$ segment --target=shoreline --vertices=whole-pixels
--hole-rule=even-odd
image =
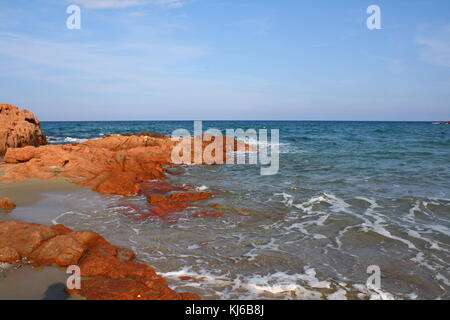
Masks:
[[[83,278],[81,290],[69,290],[69,294],[80,294],[89,299],[200,299],[197,295],[189,293],[177,293],[169,288],[164,280],[155,274],[152,268],[134,261],[135,253],[123,259],[117,250],[129,250],[116,247],[107,242],[97,234],[89,231],[75,232],[61,225],[54,225],[50,228],[39,225],[33,225],[28,222],[43,223],[48,226],[59,216],[64,205],[64,197],[71,193],[107,194],[111,195],[130,196],[142,194],[147,198],[148,204],[132,214],[138,221],[151,217],[164,217],[183,210],[191,206],[191,202],[208,199],[213,195],[203,192],[194,191],[188,187],[180,187],[161,181],[166,178],[166,174],[179,174],[166,168],[172,166],[170,158],[175,144],[166,136],[152,133],[143,133],[136,135],[116,135],[69,145],[54,145],[8,149],[0,167],[0,194],[11,198],[17,205],[16,209],[7,215],[2,215],[0,219],[1,232],[0,245],[3,249],[3,262],[8,262],[8,254],[28,259],[36,266],[48,266],[56,264],[62,266],[80,263]],[[36,232],[50,234],[50,238],[41,239],[38,247],[30,252],[20,245],[24,236],[27,238]],[[199,213],[195,213],[199,217],[219,217],[223,214],[206,207]],[[18,233],[20,238],[18,246],[8,237],[14,237]],[[84,277],[100,275],[111,278],[90,278],[84,281]],[[159,292],[155,297],[148,296],[148,290]],[[35,248],[37,244],[25,244],[26,248]],[[97,246],[106,246],[108,254]],[[60,237],[66,237],[63,243],[59,245]],[[12,221],[27,221],[22,224]],[[34,208],[30,218],[30,208]],[[36,241],[32,236],[29,241]]]
[[[35,179],[29,179],[10,184],[0,183],[0,195],[9,197],[18,205],[15,209],[8,213],[4,212],[0,212],[0,223],[6,221],[29,222],[33,222],[51,226],[54,219],[64,207],[61,199],[53,199],[64,194],[69,194],[73,192],[85,191],[86,188],[74,185],[68,181],[63,179],[50,181]],[[71,296],[64,292],[65,284],[68,276],[63,268],[46,266],[42,267],[34,267],[30,265],[0,263],[0,300],[40,300],[44,299],[51,300],[85,300],[80,296]]]
[[[31,179],[8,184],[0,182],[0,195],[8,194],[18,204],[15,210],[8,213],[0,211],[0,223],[13,221],[17,222],[36,223],[47,226],[55,226],[55,220],[63,214],[70,213],[72,209],[83,210],[87,203],[79,203],[87,200],[88,207],[93,208],[97,205],[107,206],[112,201],[118,201],[117,196],[100,195],[86,187],[78,186],[64,179],[51,180]],[[39,300],[43,299],[70,300],[85,300],[86,298],[76,294],[71,296],[65,292],[65,283],[69,275],[65,273],[65,268],[56,266],[35,266],[27,264],[15,263],[0,263],[0,300]],[[151,266],[148,262],[137,260],[136,262]]]

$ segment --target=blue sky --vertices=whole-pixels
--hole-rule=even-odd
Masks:
[[[450,0],[344,0],[69,0],[1,0],[0,5],[0,101],[31,109],[41,120],[208,120],[212,119],[335,120],[450,120]],[[382,30],[367,30],[367,7],[373,3],[381,7]],[[66,29],[67,8],[72,3],[81,7],[81,30]]]

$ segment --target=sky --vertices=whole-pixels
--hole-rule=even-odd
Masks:
[[[450,0],[440,0],[212,0],[0,0],[0,103],[7,103],[31,110],[42,120],[349,120],[427,121],[450,120]],[[80,6],[81,30],[71,30],[66,27],[67,9],[71,4]],[[366,22],[369,16],[366,9],[371,5],[378,5],[381,10],[381,30],[368,30]]]

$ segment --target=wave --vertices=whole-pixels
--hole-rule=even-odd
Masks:
[[[354,284],[352,285],[341,282],[337,283],[331,280],[319,280],[316,270],[310,266],[305,266],[303,272],[291,274],[284,272],[278,272],[266,274],[255,274],[247,276],[241,275],[230,276],[229,274],[222,274],[213,270],[207,270],[203,268],[195,270],[191,267],[183,267],[180,270],[158,273],[168,280],[175,289],[180,288],[186,289],[199,288],[209,288],[211,295],[217,295],[226,300],[231,299],[250,299],[252,300],[272,298],[294,299],[305,300],[318,300],[322,299],[333,300],[347,300],[351,296],[356,296],[360,299],[381,300],[392,300],[396,297],[389,292],[374,288],[369,288],[364,284]],[[193,279],[193,282],[186,282],[182,280],[184,277]]]
[[[89,139],[81,138],[76,138],[68,136],[69,137],[61,137],[49,136],[47,137],[50,144],[70,143],[81,143],[86,141]]]

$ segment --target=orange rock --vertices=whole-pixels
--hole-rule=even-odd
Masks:
[[[69,235],[59,235],[47,241],[29,255],[29,259],[36,265],[55,265],[63,267],[64,266],[75,265],[86,250],[86,247]]]
[[[22,148],[10,148],[7,156],[5,156],[5,161],[9,163],[15,163],[26,162],[32,159],[34,156],[35,147],[29,146]]]
[[[195,193],[176,193],[172,194],[169,196],[169,200],[175,202],[190,202],[208,199],[212,195],[207,193],[201,192],[197,192]]]
[[[4,248],[0,248],[0,261],[3,262],[10,263],[17,262],[21,258],[19,254],[15,249],[8,247],[2,247]]]
[[[10,148],[23,147],[28,145],[35,146],[47,144],[47,140],[40,129],[40,123],[32,113],[27,110],[20,110],[16,107],[8,104],[0,104],[0,155],[5,154],[6,150]]]
[[[16,205],[8,198],[6,197],[0,200],[0,209],[4,209],[9,211],[15,209],[16,207]]]
[[[131,250],[117,247],[111,244],[98,234],[90,231],[73,231],[61,225],[49,227],[37,224],[13,222],[0,222],[0,262],[14,262],[24,257],[35,266],[50,266],[55,265],[60,266],[79,265],[83,277],[80,290],[65,290],[72,294],[78,294],[90,299],[116,299],[120,300],[137,299],[147,300],[162,299],[199,299],[198,295],[186,293],[178,293],[169,288],[166,281],[155,273],[151,267],[134,261],[135,255]]]
[[[166,195],[158,193],[146,193],[147,200],[150,205],[150,211],[157,216],[161,217],[169,215],[172,213],[178,212],[188,207],[194,206],[188,203],[193,202],[209,198],[212,195],[207,193],[201,192],[179,192],[177,193],[173,193],[169,195]]]
[[[105,194],[132,195],[143,193],[160,193],[172,191],[181,191],[185,188],[174,187],[167,184],[158,184],[151,181],[164,179],[168,170],[165,166],[172,166],[172,151],[179,142],[163,135],[148,133],[124,136],[114,135],[87,141],[83,143],[66,145],[52,145],[36,147],[16,148],[8,147],[5,156],[5,162],[14,166],[9,165],[4,168],[5,174],[0,179],[3,183],[30,178],[48,179],[67,178],[78,184],[91,187],[95,191]],[[203,148],[207,147],[209,143],[204,141]],[[239,146],[233,146],[237,151]]]
[[[23,257],[28,256],[42,244],[42,242],[58,235],[58,232],[49,227],[37,224],[29,223],[29,224],[10,221],[5,222],[0,222],[0,248],[9,247],[14,249]]]
[[[91,300],[197,300],[200,298],[197,295],[189,293],[176,293],[163,284],[153,283],[149,286],[137,280],[131,279],[119,279],[97,278],[93,278],[88,280],[82,280],[81,286],[81,290],[66,290],[72,294],[79,294]]]

